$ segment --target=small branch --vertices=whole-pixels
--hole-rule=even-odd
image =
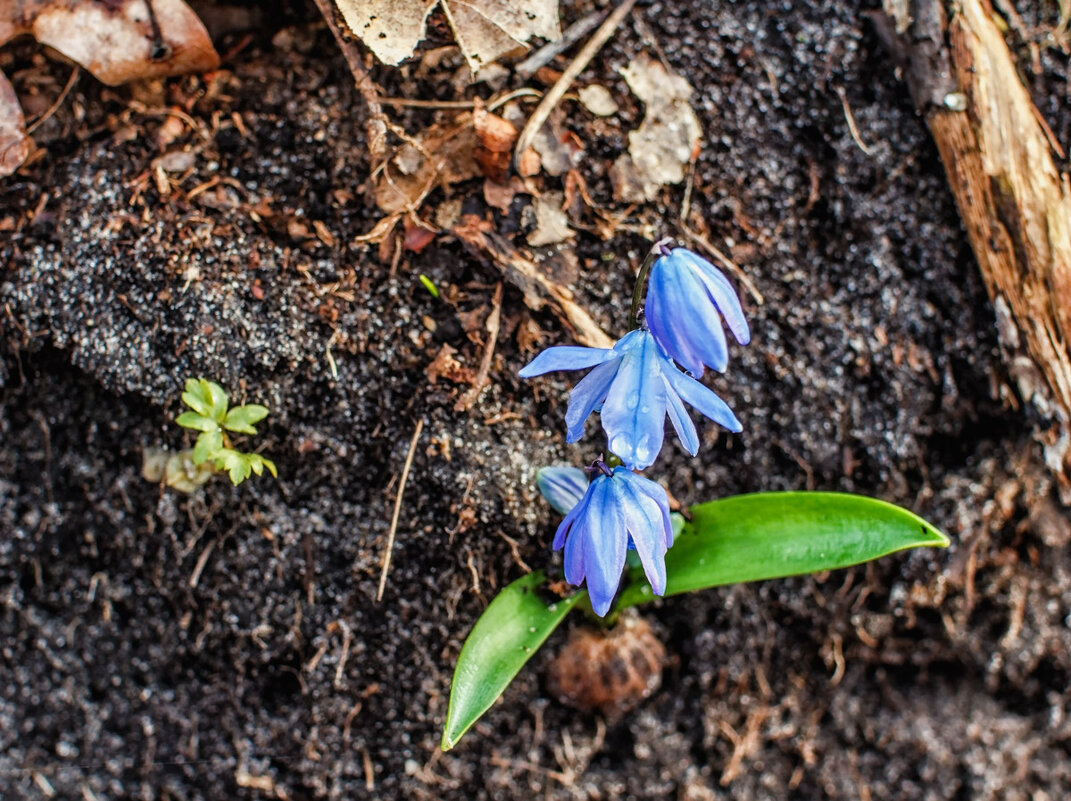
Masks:
[[[422,417],[417,423],[404,464],[400,478],[385,550],[383,555],[381,573],[376,598],[377,602],[381,601],[385,587],[393,550],[403,496],[408,476],[415,453],[418,440],[423,428],[424,423]]]
[[[607,18],[544,97],[527,122],[518,137],[514,151],[514,161],[531,146],[532,141],[549,117],[551,112],[568,90],[578,75],[583,71],[598,52],[607,42],[634,6],[637,0],[624,0]]]
[[[362,63],[361,54],[356,44],[346,36],[336,19],[334,6],[331,0],[314,0],[343,54],[359,91],[364,99],[368,114],[366,125],[370,158],[370,166],[373,170],[386,154],[387,121],[380,101],[378,88],[366,71]]]

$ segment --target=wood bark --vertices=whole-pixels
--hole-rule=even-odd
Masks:
[[[1071,502],[1071,351],[1071,185],[1052,157],[1058,146],[1019,76],[1014,59],[987,0],[957,0],[948,13],[939,0],[886,0],[886,15],[878,21],[879,33],[899,60],[912,94],[934,137],[973,250],[996,312],[998,331],[1012,376],[1024,401],[1033,403],[1047,425],[1041,433],[1047,463],[1057,477],[1063,502]]]

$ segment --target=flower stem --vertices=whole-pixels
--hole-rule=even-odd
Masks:
[[[675,241],[670,237],[665,237],[655,242],[641,266],[638,272],[634,288],[629,320],[629,331],[639,328],[639,311],[643,298],[647,278],[654,263],[659,257],[668,255],[670,251],[670,246]]]

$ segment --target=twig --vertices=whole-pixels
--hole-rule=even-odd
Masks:
[[[75,65],[64,87],[58,97],[48,109],[39,117],[27,126],[25,134],[30,135],[42,124],[53,116],[60,107],[73,87],[77,78],[80,74],[80,68]]]
[[[424,424],[422,417],[417,423],[403,467],[399,481],[392,518],[388,534],[387,544],[383,556],[381,574],[376,597],[378,603],[383,596],[399,519],[403,495],[409,473],[415,453],[418,440]]]
[[[528,148],[554,108],[562,98],[578,75],[583,71],[598,52],[607,42],[634,6],[637,0],[624,0],[606,19],[553,86],[546,94],[529,119],[517,139],[514,152],[514,162]]]
[[[581,39],[598,25],[606,16],[605,10],[592,12],[573,23],[563,34],[560,39],[547,43],[514,67],[515,72],[525,78],[529,78],[559,54],[563,52]]]
[[[379,96],[379,100],[382,104],[390,106],[435,109],[472,110],[475,106],[476,100],[458,101],[442,101],[387,97]],[[530,87],[521,87],[500,97],[489,100],[485,105],[486,110],[493,111],[512,100],[520,98],[542,98],[545,93]]]
[[[872,156],[873,152],[862,140],[847,99],[846,94],[842,88],[838,88],[837,93],[841,101],[845,118],[849,128],[849,131],[853,139],[863,153],[868,156]]]
[[[361,62],[361,56],[356,44],[345,36],[335,17],[334,7],[331,0],[315,0],[316,4],[343,53],[356,85],[364,100],[368,111],[367,130],[371,167],[375,166],[386,155],[386,137],[387,129],[386,118],[380,102],[378,88],[371,79]]]
[[[500,281],[496,287],[492,300],[492,309],[488,315],[485,327],[487,334],[487,340],[481,362],[471,388],[464,393],[455,404],[454,411],[459,412],[467,412],[478,399],[486,384],[500,327],[503,287]]]

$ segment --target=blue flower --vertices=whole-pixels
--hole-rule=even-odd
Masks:
[[[524,379],[553,371],[595,368],[573,388],[565,417],[568,443],[583,437],[585,420],[592,411],[600,411],[610,450],[630,469],[641,470],[652,464],[661,448],[664,437],[664,420],[667,413],[685,449],[693,456],[698,452],[699,441],[695,427],[685,408],[686,403],[732,432],[741,432],[742,426],[731,410],[715,393],[678,369],[656,343],[650,331],[636,330],[627,334],[610,349],[564,346],[551,347],[541,353],[518,374]]]
[[[651,269],[644,309],[645,319],[652,334],[668,355],[695,377],[701,376],[705,366],[724,373],[728,362],[727,340],[722,327],[723,318],[737,342],[745,346],[750,340],[750,331],[737,295],[725,275],[713,265],[687,249],[677,248],[657,259]]]
[[[597,461],[600,472],[588,486],[584,495],[558,527],[553,544],[555,551],[564,547],[565,578],[570,584],[579,585],[586,580],[592,608],[597,615],[605,616],[617,591],[629,546],[635,548],[654,594],[663,596],[666,585],[665,554],[674,541],[666,492],[661,486],[622,467],[611,469]]]
[[[540,468],[537,472],[537,488],[552,507],[562,515],[567,515],[583,497],[587,490],[589,482],[587,473],[582,468],[557,466]]]

